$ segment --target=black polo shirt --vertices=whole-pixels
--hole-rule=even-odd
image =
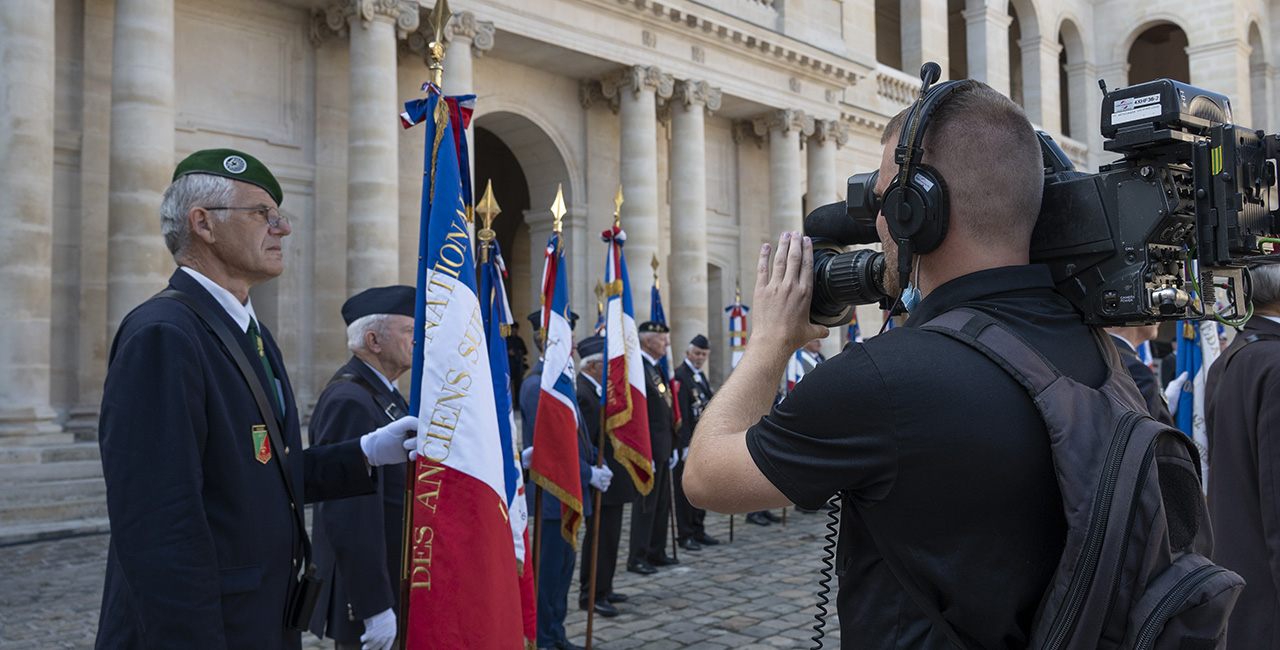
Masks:
[[[981,353],[944,335],[917,328],[955,306],[979,309],[1011,327],[1064,373],[1089,386],[1101,386],[1107,370],[1093,335],[1067,301],[1053,290],[1047,266],[1033,265],[984,270],[950,281],[928,295],[904,325],[846,349],[808,374],[774,410],[747,431],[747,445],[758,467],[791,501],[805,508],[818,508],[835,492],[846,490],[863,512],[845,508],[841,542],[847,552],[838,601],[843,648],[902,648],[952,650],[951,644],[903,590],[882,559],[866,529],[873,526],[879,539],[895,548],[906,568],[962,637],[986,649],[1026,648],[1034,615],[1062,551],[1066,528],[1045,425],[1024,388]]]

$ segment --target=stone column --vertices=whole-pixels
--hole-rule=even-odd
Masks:
[[[1062,46],[1043,36],[1036,36],[1017,41],[1022,53],[1023,87],[1023,104],[1029,119],[1043,129],[1050,132],[1061,132],[1061,117],[1058,63]]]
[[[1246,125],[1252,128],[1270,132],[1275,130],[1275,123],[1272,118],[1271,111],[1272,104],[1271,99],[1274,93],[1275,86],[1274,79],[1274,66],[1264,61],[1252,63],[1250,69],[1253,102],[1252,121]]]
[[[847,188],[846,179],[839,176],[836,167],[836,150],[848,142],[848,130],[837,120],[819,120],[815,121],[814,134],[807,141],[808,162],[807,167],[808,179],[807,186],[808,190],[805,211],[810,212],[819,206],[844,199]],[[823,341],[822,352],[828,359],[840,352],[843,341],[843,328],[832,328],[830,335]]]
[[[444,61],[443,82],[446,93],[450,95],[462,95],[474,93],[472,66],[472,58],[480,58],[494,46],[494,22],[477,20],[471,11],[463,11],[454,15],[448,26],[446,37],[447,49]],[[471,175],[474,179],[474,130],[467,130],[468,151],[473,152],[469,159]],[[478,202],[481,197],[477,194],[474,199]],[[483,192],[483,188],[476,188],[478,192]]]
[[[0,69],[0,89],[9,101],[0,102],[0,197],[0,226],[6,234],[0,241],[0,357],[0,447],[41,442],[70,441],[70,435],[60,435],[50,406],[52,263],[55,42],[54,0],[39,0],[27,3],[0,3],[0,57],[6,62]]]
[[[848,142],[848,130],[837,120],[816,120],[813,135],[807,142],[808,199],[805,212],[835,201],[843,200],[846,190],[846,184],[836,171],[836,150]]]
[[[1066,71],[1068,79],[1069,96],[1071,100],[1070,124],[1071,138],[1087,145],[1089,149],[1089,156],[1087,160],[1073,161],[1081,171],[1094,171],[1101,160],[1100,110],[1102,98],[1101,91],[1097,83],[1100,76],[1097,66],[1089,62],[1067,64]]]
[[[1252,126],[1252,101],[1249,75],[1250,71],[1250,49],[1246,41],[1241,39],[1228,39],[1222,41],[1186,47],[1191,74],[1190,85],[1224,94],[1231,99],[1234,123]]]
[[[810,136],[814,130],[814,120],[801,110],[789,109],[780,109],[753,119],[753,128],[757,136],[768,135],[770,168],[770,218],[768,240],[775,241],[781,232],[789,230],[801,231],[803,220],[803,194],[800,152],[800,135]]]
[[[947,3],[934,0],[902,0],[900,13],[901,23],[901,49],[902,71],[912,75],[918,75],[920,67],[926,62],[932,61],[940,64],[943,79],[949,78],[949,52]]]
[[[396,45],[397,31],[402,37],[418,28],[418,8],[416,0],[401,0],[397,3],[383,0],[352,0],[330,9],[344,15],[350,36],[350,107],[348,120],[347,273],[347,293],[351,295],[374,286],[393,284],[398,280],[399,200],[398,175],[398,121],[387,116],[398,106]]]
[[[112,336],[128,312],[164,287],[175,265],[162,237],[157,214],[163,194],[170,183],[175,163],[174,110],[174,0],[117,0],[115,11],[112,73],[108,266],[108,339]]]
[[[705,117],[720,107],[723,92],[703,81],[676,81],[672,108],[671,169],[672,201],[670,254],[668,260],[669,293],[671,302],[669,321],[672,330],[671,345],[675,362],[680,360],[689,341],[699,333],[708,334],[707,261],[707,222]]]
[[[998,91],[1007,95],[1010,91],[1008,37],[1008,30],[1013,18],[1000,6],[988,4],[986,0],[967,0],[967,7],[962,13],[966,23],[968,71],[971,78],[985,82]]]
[[[659,250],[659,193],[657,167],[657,131],[656,100],[671,98],[674,88],[674,79],[655,66],[635,65],[615,72],[601,80],[604,97],[619,103],[621,126],[621,182],[624,201],[620,214],[622,226],[628,237],[625,247],[634,301],[643,304],[636,296],[645,295],[652,282],[652,273],[648,263]]]

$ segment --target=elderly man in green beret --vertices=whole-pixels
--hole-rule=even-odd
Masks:
[[[100,445],[112,534],[97,641],[98,648],[298,648],[319,588],[309,570],[311,550],[302,515],[304,503],[374,492],[378,466],[404,462],[418,420],[408,416],[342,443],[302,449],[298,409],[279,348],[257,317],[248,290],[283,273],[282,241],[293,229],[281,211],[282,189],[270,171],[253,156],[230,149],[197,151],[179,164],[160,208],[162,233],[178,267],[165,290],[133,310],[122,322],[111,349],[100,417]]]

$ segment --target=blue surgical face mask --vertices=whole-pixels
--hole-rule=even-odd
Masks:
[[[917,287],[915,287],[913,283],[909,282],[906,288],[902,293],[901,300],[904,307],[908,312],[914,312],[921,299],[921,293]]]

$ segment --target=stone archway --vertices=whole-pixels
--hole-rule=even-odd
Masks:
[[[503,211],[494,226],[508,269],[508,296],[516,319],[522,319],[538,306],[544,246],[551,231],[552,221],[550,209],[558,187],[562,189],[567,204],[576,195],[562,150],[543,127],[527,116],[503,110],[475,117],[474,127],[476,135],[475,174],[477,193],[482,193],[487,182],[493,180],[495,197]],[[573,310],[583,315],[581,306],[574,302]],[[569,230],[570,216],[565,216],[565,231]]]

